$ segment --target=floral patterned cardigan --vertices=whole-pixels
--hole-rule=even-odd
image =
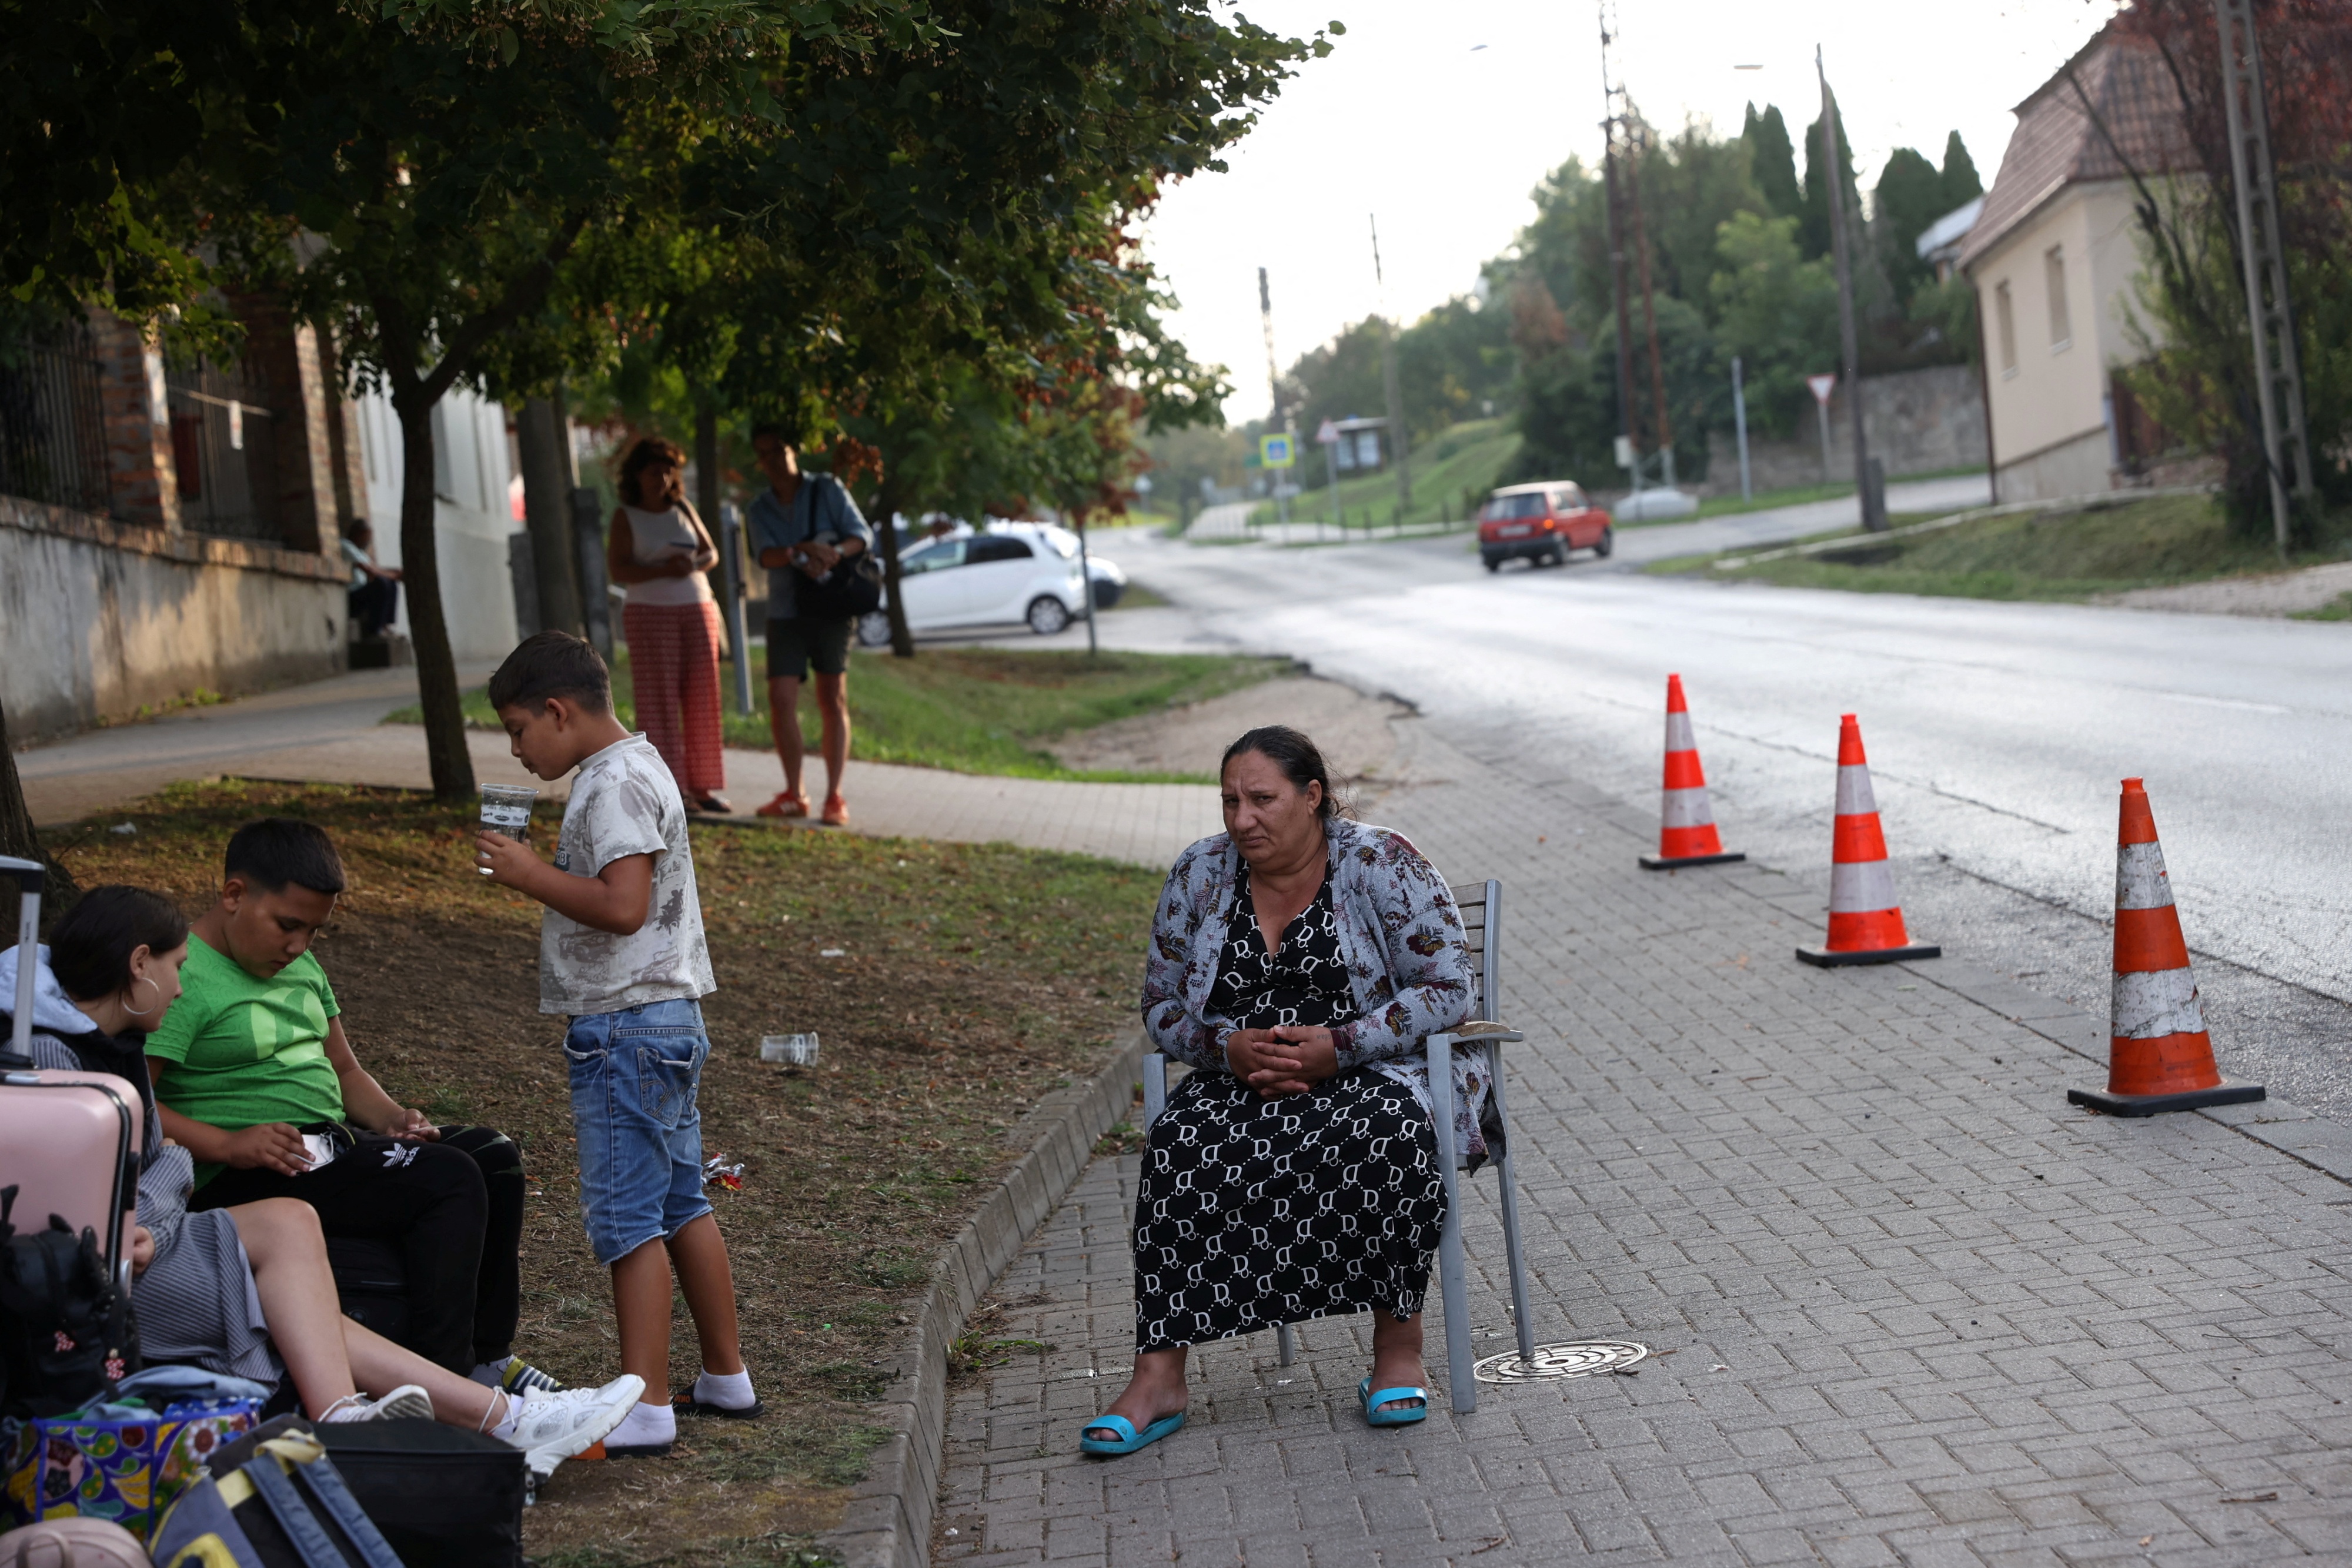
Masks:
[[[1476,998],[1476,972],[1455,904],[1444,880],[1408,840],[1391,830],[1336,818],[1327,821],[1328,873],[1341,956],[1348,968],[1359,1016],[1332,1030],[1340,1072],[1370,1067],[1411,1088],[1426,1111],[1431,1107],[1423,1040],[1469,1019]],[[1230,1072],[1223,1044],[1239,1025],[1211,1010],[1210,998],[1234,906],[1239,858],[1228,833],[1194,841],[1174,862],[1158,905],[1142,992],[1142,1020],[1155,1048],[1197,1071]],[[1475,1167],[1488,1153],[1480,1124],[1488,1088],[1484,1053],[1465,1046],[1454,1053],[1455,1146]]]

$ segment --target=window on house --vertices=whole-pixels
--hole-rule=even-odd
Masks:
[[[2062,247],[2053,246],[2045,253],[2044,260],[2046,287],[2049,301],[2051,343],[2053,352],[2067,348],[2071,341],[2071,325],[2066,287],[2066,275]]]
[[[1995,309],[2000,365],[2004,375],[2013,375],[2017,369],[2016,338],[2012,290],[2005,279],[1997,285],[1995,290]]]

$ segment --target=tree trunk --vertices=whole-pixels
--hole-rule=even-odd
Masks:
[[[551,398],[527,400],[516,419],[517,440],[524,486],[526,526],[530,535],[541,627],[583,633],[583,624],[574,556],[570,496],[577,482],[571,450],[569,424],[560,386]]]
[[[403,586],[406,594],[434,796],[451,800],[472,796],[476,789],[458,682],[438,580],[432,412],[437,400],[426,401],[419,385],[394,388],[394,402],[402,429],[402,481],[401,528]]]
[[[916,651],[900,597],[901,570],[896,516],[909,498],[901,485],[890,477],[887,470],[874,503],[877,517],[874,522],[882,554],[886,591],[886,607],[894,657],[913,658]]]
[[[47,869],[41,920],[45,932],[75,901],[80,893],[71,874],[43,847],[26,802],[6,728],[5,711],[0,709],[0,855],[39,862]]]

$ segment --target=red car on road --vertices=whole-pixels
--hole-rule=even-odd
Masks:
[[[1491,573],[1508,559],[1528,558],[1536,565],[1564,565],[1570,550],[1591,549],[1598,558],[1609,556],[1614,544],[1610,513],[1591,506],[1580,486],[1570,482],[1541,482],[1504,486],[1494,490],[1478,516],[1481,561]]]

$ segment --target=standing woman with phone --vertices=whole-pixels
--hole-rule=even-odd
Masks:
[[[635,719],[669,768],[689,812],[728,813],[733,809],[719,793],[724,787],[719,653],[723,641],[719,610],[705,576],[719,558],[705,525],[683,497],[684,450],[669,441],[648,436],[633,444],[617,476],[620,499],[608,531],[607,565],[611,580],[625,585],[624,635],[629,650]]]

